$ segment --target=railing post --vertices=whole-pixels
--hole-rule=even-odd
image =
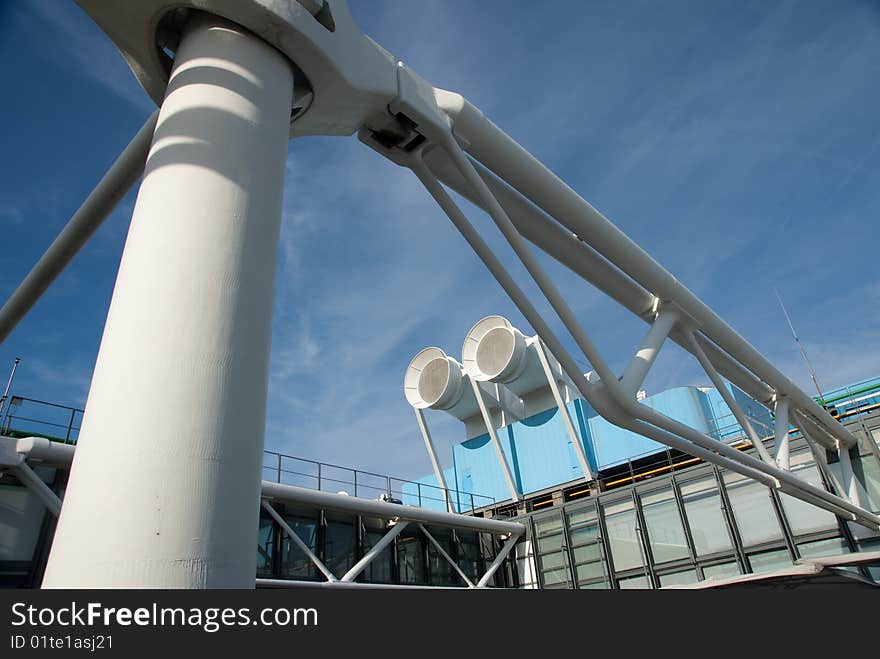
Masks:
[[[357,475],[358,471],[357,470],[353,470],[354,476],[354,484],[353,482],[354,490],[354,495],[356,498],[357,494]]]
[[[75,419],[76,409],[72,409],[71,412],[70,418],[66,433],[65,444],[69,442],[73,424]]]
[[[320,492],[322,490],[321,485],[321,462],[317,463],[317,488]]]
[[[387,482],[387,492],[389,499],[392,497],[392,487],[391,478],[390,476],[386,476]]]
[[[281,484],[282,464],[282,454],[279,453],[277,456],[277,482]]]
[[[421,485],[418,481],[417,483],[418,503],[419,507],[422,507]]]

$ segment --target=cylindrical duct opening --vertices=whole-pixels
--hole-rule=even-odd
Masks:
[[[525,365],[527,353],[526,338],[506,319],[500,316],[494,315],[484,318],[475,324],[466,336],[462,350],[462,358],[465,370],[470,377],[478,381],[508,382],[519,377]]]
[[[503,382],[517,377],[525,361],[525,341],[523,335],[515,329],[506,327],[497,327],[490,330],[478,341],[475,356],[475,362],[480,372],[488,379],[499,382]]]
[[[408,366],[404,380],[404,389],[408,402],[414,407],[420,409],[428,408],[444,410],[452,407],[460,401],[465,390],[460,364],[454,359],[448,356],[440,348],[427,348],[416,355]]]

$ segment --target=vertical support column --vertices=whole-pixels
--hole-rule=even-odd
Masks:
[[[630,396],[635,397],[644,380],[659,354],[663,344],[679,318],[679,314],[672,309],[667,308],[659,312],[640,345],[635,355],[625,369],[620,380],[622,388]]]
[[[849,500],[852,504],[861,507],[861,502],[858,490],[858,483],[852,465],[849,449],[838,441],[838,453],[840,460],[842,485],[846,488],[845,493]]]
[[[789,403],[788,398],[777,394],[777,399],[775,405],[775,462],[778,467],[786,471],[790,471]]]
[[[106,322],[66,496],[43,584],[47,587],[253,588],[273,298],[293,81],[291,65],[279,52],[234,24],[207,15],[191,22],[182,38],[155,131]],[[157,426],[154,411],[163,408],[163,423]]]
[[[492,420],[491,416],[486,405],[484,396],[479,384],[476,380],[469,378],[471,384],[486,428],[492,442],[496,450],[497,456],[510,492],[513,501],[517,502],[521,500],[521,494],[515,482]]]
[[[447,512],[456,512],[453,508],[449,492],[442,469],[437,456],[435,447],[426,422],[423,411],[417,408],[414,408],[418,424],[424,440],[432,465],[437,481],[443,492],[446,505]]]

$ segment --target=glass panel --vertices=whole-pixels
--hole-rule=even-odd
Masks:
[[[587,584],[580,584],[579,588],[583,590],[588,589],[604,589],[602,590],[609,589],[608,584],[604,581],[600,581]]]
[[[777,550],[748,555],[749,561],[751,565],[753,573],[767,572],[791,566],[792,564],[788,551],[784,549],[782,550]]]
[[[837,528],[837,517],[833,514],[818,507],[783,493],[780,498],[787,518],[794,534],[799,535],[824,530]],[[791,456],[791,472],[799,478],[823,490],[824,488],[819,471],[815,464],[811,453],[807,450],[796,453]]]
[[[261,517],[259,523],[258,541],[257,550],[257,576],[263,578],[267,578],[272,576],[275,534],[275,526],[274,521],[270,518]]]
[[[559,584],[568,583],[568,570],[564,568],[560,569],[550,570],[542,572],[544,584],[550,586]]]
[[[369,563],[361,574],[362,579],[367,582],[376,583],[389,583],[393,582],[392,564],[392,554],[393,542],[392,545],[386,548],[376,557]],[[363,538],[363,544],[365,553],[374,546],[386,534],[382,532],[365,531]]]
[[[553,533],[557,533],[562,531],[563,526],[561,514],[557,513],[551,516],[543,517],[534,519],[536,534],[539,537]]]
[[[564,546],[564,534],[555,534],[557,535],[539,537],[537,541],[538,548],[540,553],[555,551],[557,551]]]
[[[407,583],[426,584],[426,577],[424,568],[423,551],[421,541],[421,537],[411,536],[404,537],[405,534],[411,531],[408,529],[397,538],[397,556],[400,579],[401,583]]]
[[[647,534],[655,563],[687,558],[690,554],[676,501],[671,486],[666,488],[645,493],[640,495],[641,503],[647,529]]]
[[[448,562],[425,536],[425,541],[428,552],[428,571],[432,585],[455,586],[461,586],[463,582],[449,561]],[[448,555],[452,556],[451,537],[451,531],[447,528],[426,527],[428,531],[441,546]]]
[[[854,469],[858,470],[860,469],[865,481],[868,499],[862,501],[863,506],[875,512],[880,512],[880,465],[872,453],[858,457],[858,461],[854,461]]]
[[[460,531],[456,531],[456,535],[458,542],[458,565],[470,578],[477,579],[482,575],[483,567],[482,557],[479,545],[479,538],[476,532]]]
[[[282,578],[311,580],[323,578],[309,558],[285,533],[282,542],[281,572]],[[284,516],[285,521],[312,552],[316,552],[317,521],[311,519],[288,516]]]
[[[356,555],[357,548],[355,528],[353,523],[327,520],[325,533],[324,562],[328,569],[336,575],[341,576],[351,568],[357,560]]]
[[[605,571],[601,561],[596,561],[598,562],[589,563],[577,566],[576,571],[579,580],[587,580],[598,577],[605,577]]]
[[[643,575],[638,577],[633,577],[625,579],[621,579],[618,583],[620,589],[647,589],[651,588],[647,578]]]
[[[696,570],[691,569],[659,576],[661,587],[675,585],[697,583],[698,581],[698,576]]]
[[[726,551],[732,551],[732,546],[721,506],[721,500],[714,475],[707,476],[681,484],[681,490],[685,509],[698,555],[706,555]]]
[[[597,516],[596,510],[594,505],[590,505],[586,507],[568,511],[569,528],[573,529],[591,522],[595,523]]]
[[[849,549],[847,543],[841,538],[833,538],[824,540],[800,544],[798,546],[799,553],[803,558],[823,556],[830,556],[849,553]]]
[[[604,510],[609,542],[616,571],[620,571],[643,566],[643,555],[636,529],[637,523],[636,514],[631,500],[625,499],[604,505]]]
[[[595,522],[572,531],[570,533],[572,545],[577,545],[594,542],[598,541],[598,524]]]
[[[567,563],[566,553],[563,551],[541,555],[540,559],[540,563],[543,570],[554,568],[564,567]]]
[[[734,576],[738,576],[741,574],[739,566],[736,561],[729,562],[703,567],[704,579],[721,579]]]
[[[602,558],[601,546],[597,543],[593,544],[577,547],[572,550],[575,562],[580,563],[588,561],[599,560]]]
[[[754,480],[736,473],[726,471],[723,475],[724,482],[730,499],[734,514],[744,546],[754,545],[779,539],[783,537],[771,499],[769,489],[764,485]]]

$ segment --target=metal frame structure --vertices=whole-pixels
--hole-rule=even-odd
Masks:
[[[469,516],[335,494],[264,481],[262,485],[262,507],[281,527],[285,533],[306,555],[327,580],[320,585],[330,587],[344,587],[353,585],[359,574],[410,524],[419,528],[443,559],[447,561],[468,588],[484,588],[507,557],[515,544],[525,532],[525,527],[520,523]],[[393,521],[385,535],[370,548],[360,560],[339,578],[327,568],[290,527],[271,505],[273,501],[289,504],[305,504],[320,508],[378,517]],[[468,578],[458,565],[426,528],[425,524],[472,530],[499,536],[505,541],[492,563],[475,583]],[[257,580],[259,585],[284,586],[315,585],[311,582],[276,580]]]
[[[386,587],[380,584],[362,584],[355,581],[374,559],[404,530],[411,524],[417,527],[444,560],[448,562],[468,588],[485,588],[526,530],[522,523],[463,515],[315,490],[263,480],[261,484],[261,507],[279,526],[287,537],[299,548],[326,579],[322,586]],[[316,508],[370,516],[390,520],[388,531],[363,557],[339,578],[324,564],[273,506],[273,502],[311,506]],[[14,439],[0,437],[0,471],[8,469],[43,502],[53,516],[59,517],[62,503],[57,494],[38,476],[27,462],[66,469],[70,468],[75,452],[75,446],[51,441],[41,437]],[[426,524],[476,531],[500,537],[505,542],[493,561],[477,581],[473,582],[427,529]],[[316,586],[315,582],[293,580],[257,579],[257,584],[275,587]],[[428,586],[396,586],[421,589]]]
[[[48,585],[234,587],[249,584],[250,545],[241,538],[242,527],[256,524],[249,498],[258,496],[260,441],[244,442],[241,436],[264,425],[270,317],[286,136],[357,134],[371,148],[410,170],[419,178],[550,350],[580,394],[610,422],[735,471],[871,528],[880,528],[880,517],[858,505],[852,471],[844,473],[849,500],[816,489],[764,459],[753,458],[639,403],[632,394],[667,336],[697,355],[701,362],[771,409],[782,399],[814,443],[837,450],[844,464],[856,439],[664,268],[463,97],[432,86],[357,29],[343,0],[143,0],[133,4],[78,0],[117,46],[150,97],[160,106],[154,132],[151,119],[0,312],[0,341],[8,334],[141,173],[145,172],[114,293],[84,420],[81,446],[46,575]],[[678,317],[652,328],[627,371],[626,385],[618,380],[528,246],[527,239],[653,326],[671,309]],[[187,450],[181,452],[175,435],[150,437],[152,468],[167,469],[166,481],[145,480],[124,503],[118,491],[145,468],[134,436],[121,446],[114,435],[166,393],[170,374],[160,365],[168,345],[182,346],[186,364],[174,371],[172,393],[183,402],[169,425],[188,427]],[[450,196],[443,183],[486,210],[594,370],[586,375]],[[89,540],[106,518],[123,519],[123,509],[142,526],[159,500],[168,502],[162,516],[173,529],[164,535],[149,530],[126,546],[103,543],[99,556]],[[211,518],[196,509],[222,507],[227,523],[204,544],[186,524]],[[242,426],[223,421],[223,403],[241,392]],[[249,474],[238,492],[224,489],[222,470],[246,468]],[[198,232],[189,220],[195,209],[210,209],[214,231]],[[106,446],[118,452],[119,473],[106,473],[97,460]],[[234,248],[224,252],[208,239],[217,232],[232,238]],[[185,327],[173,320],[189,305],[200,310]],[[154,321],[148,342],[144,340],[145,315]],[[210,67],[191,66],[199,57],[209,57]],[[102,534],[121,544],[128,534]],[[144,171],[144,148],[150,140],[150,159]],[[137,340],[140,346],[136,360],[128,347]],[[168,243],[190,246],[170,254]],[[196,156],[203,168],[185,167]],[[249,193],[235,196],[238,183]]]
[[[769,501],[766,511],[774,519],[768,524],[778,532],[778,537],[747,541],[743,538],[741,529],[756,522],[755,516],[745,516],[740,506],[745,501],[735,491],[741,484],[731,484],[723,471],[714,465],[703,464],[601,493],[597,496],[542,510],[535,510],[520,520],[528,526],[528,536],[534,543],[535,583],[543,588],[559,586],[559,581],[547,582],[544,572],[552,573],[557,569],[558,561],[545,565],[545,556],[555,554],[556,548],[540,550],[540,538],[557,533],[563,533],[562,551],[565,555],[566,578],[573,588],[591,587],[602,581],[610,589],[620,588],[622,583],[633,577],[646,577],[652,588],[660,587],[663,576],[686,570],[695,570],[701,582],[706,576],[702,569],[723,563],[736,562],[740,575],[759,571],[752,558],[770,552],[782,552],[791,562],[806,560],[802,549],[806,544],[836,540],[856,556],[860,555],[860,536],[871,542],[878,536],[862,529],[854,529],[837,516],[835,528],[792,528],[793,512],[776,490],[767,490]],[[664,544],[665,536],[656,537],[645,522],[648,509],[644,500],[646,495],[663,491],[672,495],[688,555],[658,560],[653,550],[657,543]],[[712,488],[711,507],[726,530],[728,548],[700,552],[693,537],[697,527],[691,528],[697,513],[690,511],[684,500],[684,487],[706,480],[704,491]],[[607,527],[607,508],[622,501],[631,502],[637,528],[636,535],[643,558],[641,565],[622,568],[615,565],[613,539]],[[578,577],[574,548],[581,546],[575,542],[569,518],[586,509],[596,512],[591,522],[599,529],[589,542],[600,546],[604,576]],[[552,519],[561,521],[556,531],[538,533],[541,523]],[[806,440],[799,436],[792,439],[795,454],[807,450]],[[821,460],[815,460],[815,467],[826,484],[828,471]],[[866,450],[861,459],[869,458]]]

